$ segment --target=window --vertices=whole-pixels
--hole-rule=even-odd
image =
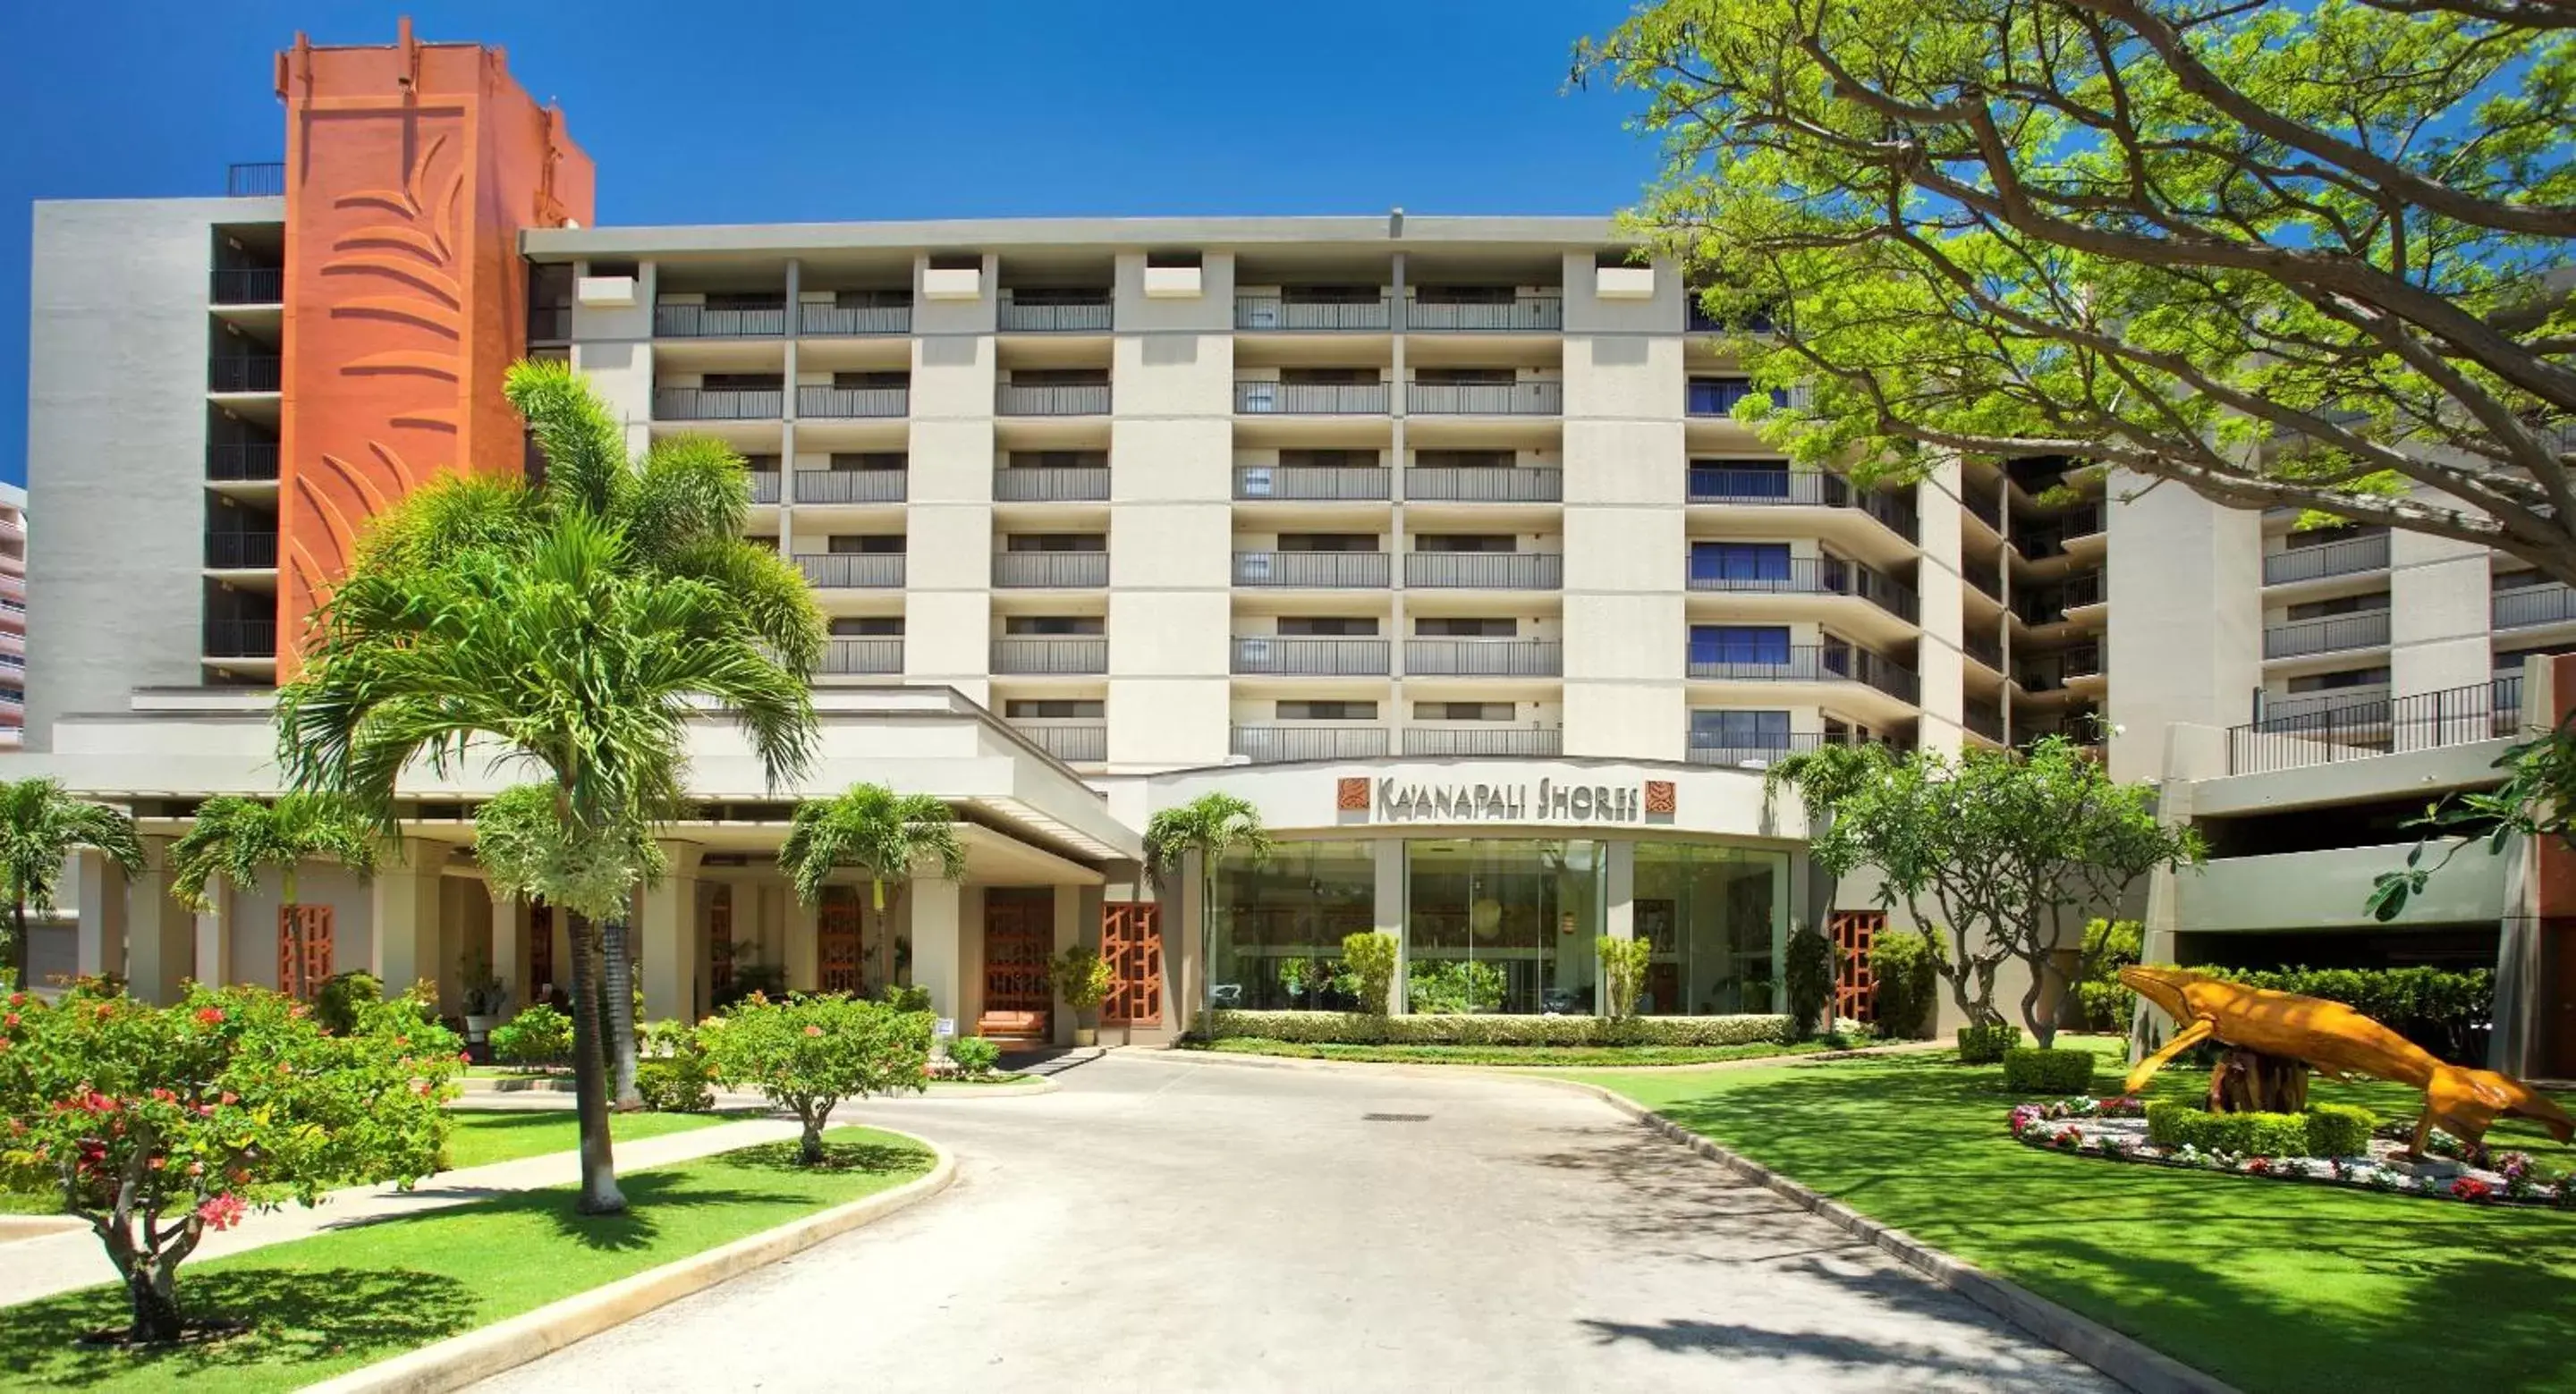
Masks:
[[[1277,550],[1283,552],[1371,553],[1378,550],[1378,540],[1374,534],[1284,533],[1278,536]]]
[[[2342,597],[2290,606],[2287,611],[2288,620],[2295,621],[2324,618],[2339,615],[2385,611],[2390,607],[2390,597],[2386,592],[2372,594]]]
[[[1005,633],[1009,635],[1045,636],[1050,635],[1067,636],[1100,635],[1104,633],[1104,621],[1099,617],[1073,616],[1009,616],[1005,622]]]
[[[1687,390],[1687,412],[1699,415],[1723,415],[1731,413],[1736,404],[1757,391],[1748,379],[1740,377],[1694,377],[1689,380]],[[1785,406],[1788,399],[1786,391],[1774,389],[1769,393],[1774,404]]]
[[[933,253],[928,260],[928,269],[948,271],[981,271],[983,267],[983,258],[980,254],[968,252],[964,253]]]
[[[1377,703],[1373,701],[1328,700],[1323,701],[1278,701],[1275,707],[1276,719],[1284,721],[1372,721],[1377,719]]]
[[[1513,536],[1505,534],[1418,534],[1415,539],[1415,550],[1422,552],[1455,553],[1507,554],[1515,550]]]
[[[1734,749],[1788,749],[1790,733],[1790,713],[1785,710],[1695,710],[1690,713],[1691,744],[1697,747],[1720,747]]]
[[[1282,636],[1367,637],[1379,634],[1378,620],[1372,617],[1282,617],[1277,622],[1277,633]]]
[[[1788,462],[1784,460],[1717,458],[1693,458],[1689,465],[1696,494],[1749,498],[1787,498],[1790,490]]]
[[[596,278],[635,278],[638,274],[638,264],[632,261],[592,260],[585,265],[584,274]]]
[[[1376,468],[1379,464],[1379,451],[1343,448],[1284,448],[1279,451],[1279,466],[1292,468]]]
[[[705,308],[712,311],[729,310],[757,310],[780,309],[784,307],[784,294],[778,291],[711,291],[704,294]]]
[[[1013,287],[1009,293],[1012,302],[1019,305],[1078,306],[1108,305],[1112,294],[1108,288],[1084,287]]]
[[[1787,580],[1792,572],[1790,545],[1785,543],[1713,542],[1693,542],[1691,549],[1689,576],[1693,580],[1755,581]]]
[[[781,457],[776,454],[748,454],[743,457],[748,471],[755,473],[776,473],[781,467]]]
[[[2500,591],[2547,584],[2547,580],[2538,570],[2525,568],[2508,571],[2496,571],[2491,576],[2491,588]]]
[[[701,387],[708,390],[753,391],[778,391],[783,390],[783,373],[731,372],[710,372],[702,375]]]
[[[1419,720],[1461,722],[1508,722],[1515,718],[1515,705],[1509,702],[1454,702],[1419,702],[1415,704],[1415,717]]]
[[[1379,370],[1373,367],[1287,367],[1280,370],[1280,382],[1284,385],[1376,385],[1382,380]]]
[[[1511,386],[1518,380],[1517,370],[1510,368],[1426,367],[1414,370],[1414,382],[1424,385],[1492,385]]]
[[[1013,552],[1101,552],[1106,550],[1104,536],[1097,534],[1013,534],[1006,539],[1006,550]]]
[[[1511,468],[1516,462],[1515,452],[1508,450],[1474,449],[1422,449],[1415,452],[1415,466],[1423,468]]]
[[[870,534],[866,535],[832,535],[827,538],[827,551],[834,554],[902,554],[905,550],[905,536],[900,534]]]
[[[1784,665],[1790,661],[1790,630],[1785,626],[1694,625],[1690,631],[1688,658],[1693,663],[1712,663]]]
[[[829,457],[829,470],[846,472],[867,471],[904,471],[907,465],[906,452],[832,452]]]
[[[1282,287],[1281,297],[1284,303],[1300,305],[1368,305],[1378,303],[1384,296],[1379,287],[1371,285],[1304,285]]]
[[[832,375],[832,387],[845,389],[907,388],[909,384],[909,372],[900,370],[885,371],[835,371]]]
[[[1422,285],[1414,293],[1417,301],[1424,304],[1491,305],[1511,304],[1515,300],[1516,288],[1509,285]]]
[[[2297,694],[2330,691],[2386,684],[2390,681],[2390,669],[2385,666],[2345,670],[2292,678],[2289,685],[2290,693]]]
[[[1416,637],[1517,638],[1517,620],[1509,618],[1418,618],[1415,623]]]
[[[2545,645],[2538,647],[2499,651],[2493,656],[2493,669],[2497,674],[2519,673],[2526,659],[2532,657],[2550,657],[2567,651],[2563,645]]]
[[[912,292],[908,289],[846,289],[833,292],[833,305],[843,309],[892,308],[909,308],[912,304]]]
[[[1006,456],[1009,468],[1106,468],[1109,454],[1103,450],[1060,450],[1012,451]]]
[[[904,619],[900,617],[835,617],[830,620],[830,634],[836,637],[900,637],[904,632]]]
[[[1196,269],[1202,266],[1202,254],[1196,250],[1174,250],[1150,251],[1146,255],[1146,265],[1151,268]]]
[[[1066,369],[1015,369],[1010,372],[1009,385],[1033,387],[1048,386],[1108,386],[1110,381],[1109,372],[1106,368],[1070,368]]]
[[[1007,701],[1005,717],[1025,719],[1076,719],[1105,717],[1105,703],[1099,699],[1024,699]]]

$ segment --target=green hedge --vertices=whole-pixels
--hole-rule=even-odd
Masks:
[[[2089,1093],[2096,1060],[2094,1053],[2086,1050],[2015,1047],[2006,1051],[2003,1057],[2004,1080],[2008,1088],[2019,1094],[2071,1095]]]
[[[2021,1028],[2009,1023],[2000,1023],[1989,1026],[1963,1026],[1956,1029],[1957,1048],[1960,1061],[1966,1064],[1989,1064],[2001,1061],[2010,1050],[2018,1046],[2021,1040]]]
[[[2192,971],[2260,988],[2295,993],[2343,1003],[2387,1026],[2436,1055],[2456,1063],[2475,1063],[2475,1031],[2491,1019],[2494,994],[2493,972],[2485,969],[2457,973],[2433,968],[2241,970],[2198,965]]]
[[[1667,1046],[1729,1046],[1789,1041],[1789,1025],[1786,1016],[1640,1017],[1616,1023],[1588,1016],[1538,1016],[1494,1014],[1393,1016],[1335,1012],[1219,1010],[1209,1014],[1208,1039],[1257,1038],[1300,1044],[1359,1044],[1549,1046],[1616,1044]]]
[[[2285,1157],[2296,1156],[2337,1157],[2361,1155],[2378,1120],[2369,1110],[2347,1105],[2321,1104],[2302,1114],[2253,1112],[2211,1113],[2185,1100],[2160,1100],[2147,1106],[2149,1141],[2163,1147],[2190,1146],[2204,1152],[2228,1152],[2251,1156]]]
[[[1934,1034],[1942,947],[1937,939],[1918,931],[1888,930],[1875,936],[1869,955],[1873,974],[1875,1023],[1886,1036],[1905,1039],[1929,1039]]]

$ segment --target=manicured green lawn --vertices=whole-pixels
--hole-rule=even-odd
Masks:
[[[576,1148],[578,1122],[571,1110],[488,1110],[453,1109],[446,1155],[450,1171]],[[612,1115],[611,1139],[623,1142],[655,1137],[737,1120],[745,1114],[641,1113]]]
[[[1588,1077],[1789,1176],[2249,1391],[2576,1388],[2576,1213],[2496,1208],[2145,1166],[2043,1152],[2010,1139],[1999,1067],[1964,1068],[1945,1052],[1685,1075],[1602,1074]],[[2392,1117],[2412,1112],[2408,1090],[2316,1081],[2314,1100],[2364,1103]],[[2518,1121],[2495,1129],[2490,1145],[2525,1149],[2551,1167],[2576,1166],[2576,1155]],[[2156,1093],[2192,1097],[2205,1087],[2206,1073],[2175,1066],[2159,1078]],[[2095,1090],[2117,1090],[2108,1060]]]
[[[1808,1053],[1832,1048],[1824,1041],[1790,1044],[1767,1043],[1716,1047],[1649,1046],[1510,1046],[1307,1044],[1258,1038],[1228,1038],[1212,1042],[1190,1044],[1187,1048],[1211,1052],[1374,1063],[1418,1063],[1524,1067],[1643,1066],[1695,1064]]]
[[[57,1192],[35,1193],[0,1189],[0,1214],[41,1215],[57,1213],[60,1208]]]
[[[0,1390],[157,1391],[183,1387],[196,1394],[290,1389],[457,1334],[910,1180],[929,1169],[932,1155],[908,1140],[861,1127],[827,1132],[835,1167],[811,1172],[796,1165],[793,1142],[737,1151],[620,1177],[631,1208],[622,1216],[588,1219],[573,1215],[571,1187],[521,1193],[412,1217],[336,1231],[182,1268],[178,1292],[187,1310],[238,1315],[258,1322],[254,1331],[215,1343],[141,1355],[81,1347],[79,1333],[125,1322],[122,1291],[106,1286],[0,1310]]]

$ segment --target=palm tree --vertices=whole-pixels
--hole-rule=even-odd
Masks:
[[[1259,861],[1266,860],[1274,846],[1254,804],[1230,793],[1211,791],[1189,802],[1156,812],[1149,820],[1143,841],[1147,873],[1160,892],[1193,852],[1199,855],[1202,949],[1207,925],[1213,918],[1216,863],[1231,853],[1244,853]],[[1182,1001],[1194,1001],[1194,985],[1183,985]]]
[[[942,800],[926,795],[901,795],[881,784],[857,783],[834,799],[805,801],[797,809],[777,860],[802,901],[818,905],[829,877],[840,868],[855,868],[868,878],[880,945],[891,945],[885,929],[890,905],[898,899],[915,866],[933,862],[944,879],[959,880],[965,872],[965,850],[954,828],[952,811]],[[891,983],[893,967],[890,955],[884,967],[885,980]]]
[[[281,876],[280,929],[294,937],[288,961],[298,966],[279,983],[280,989],[302,995],[316,985],[301,981],[309,947],[305,920],[298,915],[298,869],[305,860],[335,860],[363,878],[373,874],[382,845],[365,818],[344,799],[328,793],[290,792],[269,803],[232,796],[211,797],[200,806],[191,827],[171,849],[174,897],[194,910],[212,909],[211,883],[219,877],[241,892],[253,891],[272,870]]]
[[[704,531],[705,519],[739,519],[747,492],[738,456],[649,456],[641,469],[627,470],[615,440],[565,432],[553,413],[606,418],[584,388],[560,371],[523,363],[511,372],[510,391],[552,454],[541,500],[484,480],[432,483],[390,513],[317,617],[304,676],[280,691],[281,766],[295,787],[344,791],[378,822],[391,825],[398,778],[417,760],[442,776],[470,759],[533,770],[548,788],[557,873],[528,877],[526,889],[568,912],[575,987],[576,1070],[585,1214],[623,1209],[613,1173],[603,1052],[620,1004],[608,990],[599,922],[624,913],[654,826],[682,810],[691,719],[721,709],[742,730],[773,788],[801,774],[811,760],[816,730],[805,674],[822,628],[798,576],[801,610],[783,617],[739,578],[769,576],[758,548]],[[672,549],[667,569],[639,562],[638,533]],[[503,804],[504,834],[528,832],[528,811]],[[601,467],[614,476],[583,493]]]
[[[116,809],[70,796],[56,779],[39,777],[13,782],[0,780],[0,893],[5,893],[10,904],[9,942],[0,948],[0,967],[21,984],[28,974],[28,915],[31,908],[41,916],[53,913],[56,884],[68,857],[82,846],[101,852],[130,876],[144,869],[142,853],[132,820]]]

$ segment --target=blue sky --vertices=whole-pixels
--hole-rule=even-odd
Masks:
[[[1651,172],[1652,149],[1621,126],[1628,102],[1614,93],[1562,93],[1571,41],[1614,24],[1627,8],[1617,0],[1307,1],[1284,7],[1159,0],[1115,4],[672,2],[590,5],[269,3],[265,0],[62,0],[0,6],[0,128],[12,131],[0,175],[0,479],[24,480],[28,207],[35,198],[217,195],[227,163],[281,158],[284,120],[271,91],[271,57],[302,26],[320,43],[390,43],[397,13],[410,13],[422,38],[498,44],[532,94],[559,101],[599,168],[603,224],[1079,214],[1516,213],[1605,214],[1633,198]]]

